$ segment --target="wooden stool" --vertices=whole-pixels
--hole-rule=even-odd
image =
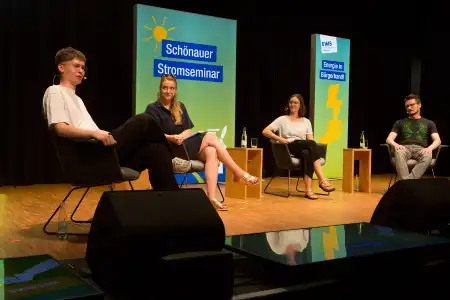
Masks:
[[[343,152],[343,191],[349,193],[354,193],[354,163],[355,159],[360,161],[359,168],[359,191],[364,192],[371,193],[371,156],[372,154],[371,149],[357,148],[346,148]]]
[[[245,200],[247,197],[252,198],[260,199],[262,191],[262,172],[263,150],[262,148],[227,148],[227,150],[238,166],[251,175],[258,177],[260,180],[259,184],[253,185],[245,185],[242,181],[238,182],[234,182],[231,170],[226,169],[226,178],[225,193],[226,197],[236,198]]]

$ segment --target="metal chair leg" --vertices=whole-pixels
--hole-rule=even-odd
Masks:
[[[288,196],[286,197],[290,197],[290,181],[291,177],[290,174],[290,170],[288,170]]]
[[[276,176],[272,176],[268,183],[264,189],[264,193],[266,193],[266,191],[270,184],[274,178]]]
[[[60,209],[62,204],[66,202],[66,201],[72,193],[74,191],[81,188],[86,188],[84,187],[73,187],[68,193],[65,198],[64,198],[56,209],[44,225],[43,230],[45,234],[51,235],[55,235],[58,233],[55,231],[51,231],[47,230],[47,227],[52,220],[56,214]],[[88,235],[88,233],[73,233],[69,232],[68,235]]]
[[[217,186],[219,190],[222,200],[219,202],[223,203],[225,200],[219,184],[218,182],[217,185]]]
[[[267,190],[272,181],[275,177],[276,177],[278,176],[273,176],[265,187],[264,189],[264,193],[274,195],[288,198],[290,195],[289,191],[287,196],[283,194],[272,192],[268,192]]]
[[[72,222],[77,223],[91,223],[91,221],[87,220],[75,220],[73,217],[81,203],[84,199],[84,198],[88,192],[90,188],[91,187],[87,187],[86,190],[79,201],[72,213],[70,218]]]
[[[437,178],[435,176],[434,168],[431,168],[432,174],[433,174],[433,178]]]
[[[187,173],[184,173],[184,177],[182,182],[179,187],[180,188],[182,188],[184,183],[186,182],[186,189],[188,186]]]
[[[134,188],[131,181],[128,181],[130,186],[131,190],[134,191]]]
[[[391,182],[393,178],[393,177],[392,173],[389,180],[388,189],[391,187]]]

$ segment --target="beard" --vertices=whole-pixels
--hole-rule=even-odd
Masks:
[[[413,111],[407,112],[408,116],[415,116],[415,115],[420,113],[420,111],[418,110]]]

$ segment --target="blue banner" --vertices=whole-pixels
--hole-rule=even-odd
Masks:
[[[174,58],[207,62],[216,62],[217,58],[217,47],[208,45],[192,43],[176,41],[167,40],[163,40],[162,43],[162,53],[161,53],[163,57]]]
[[[210,65],[204,64],[191,63],[175,61],[171,61],[158,59],[154,59],[154,77],[160,77],[164,74],[170,74],[175,75],[177,79],[181,79],[202,81],[219,82],[223,82],[223,66]]]
[[[343,81],[346,81],[346,73],[342,72],[329,71],[325,70],[320,70],[320,76],[319,78],[323,80]]]

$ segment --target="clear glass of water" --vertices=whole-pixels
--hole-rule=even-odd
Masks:
[[[364,143],[364,149],[368,149],[368,140],[366,139]]]
[[[258,138],[251,138],[251,148],[257,148],[258,146]]]

